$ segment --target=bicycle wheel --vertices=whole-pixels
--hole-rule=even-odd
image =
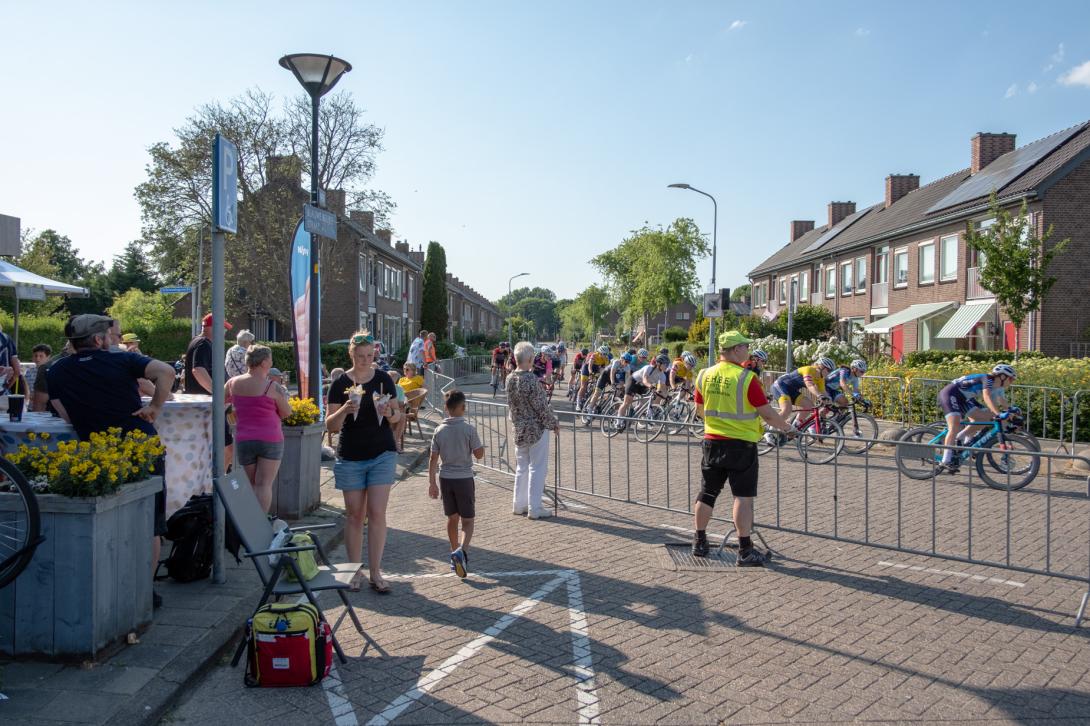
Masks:
[[[1031,440],[1019,434],[1007,434],[1005,438],[1006,449],[991,448],[976,456],[977,471],[982,480],[996,490],[1015,490],[1023,488],[1033,481],[1040,469],[1040,457],[1018,452],[1038,452]]]
[[[637,440],[643,442],[650,442],[655,440],[662,432],[666,423],[665,414],[662,406],[657,404],[650,405],[634,428],[634,435]]]
[[[0,458],[0,474],[3,478],[0,483],[9,485],[12,491],[0,494],[0,589],[20,575],[32,558],[40,538],[40,515],[35,495],[25,476],[12,463]]]
[[[623,430],[620,425],[617,416],[620,406],[620,402],[616,401],[611,401],[607,407],[601,412],[600,425],[601,433],[608,438],[612,438]]]
[[[821,419],[819,424],[819,431],[815,433],[811,424],[806,430],[798,432],[796,443],[800,456],[810,464],[823,464],[831,462],[843,450],[844,442],[842,438],[829,438],[843,436],[843,431],[837,423],[830,419]]]
[[[879,430],[877,420],[870,414],[857,412],[854,421],[850,412],[844,421],[838,421],[849,440],[844,442],[844,453],[854,455],[861,455],[870,449],[874,444],[874,440],[877,439]]]
[[[929,479],[936,474],[940,466],[944,450],[932,444],[941,444],[947,429],[934,426],[918,426],[903,434],[896,446],[895,458],[899,470],[907,477],[919,480]]]
[[[672,401],[665,407],[664,414],[666,421],[666,430],[671,436],[679,434],[684,430],[691,415],[690,404],[682,401]]]
[[[762,438],[756,442],[757,452],[760,457],[775,450],[778,447],[772,443],[763,435]],[[764,431],[765,435],[772,434],[775,436],[779,435],[777,431],[766,424],[764,424]]]

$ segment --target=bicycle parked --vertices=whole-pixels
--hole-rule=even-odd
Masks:
[[[41,521],[37,501],[31,485],[24,475],[12,464],[5,459],[0,458],[0,491],[8,495],[0,494],[0,589],[14,581],[24,570],[31,560],[36,549],[46,538],[40,534]]]

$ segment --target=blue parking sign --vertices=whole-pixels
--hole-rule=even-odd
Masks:
[[[237,180],[238,150],[234,144],[217,133],[215,137],[213,151],[213,224],[220,232],[237,233]]]

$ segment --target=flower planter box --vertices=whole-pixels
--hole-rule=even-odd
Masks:
[[[277,478],[273,484],[271,512],[285,519],[299,519],[317,507],[320,501],[321,448],[324,431],[324,423],[316,423],[305,426],[284,427],[284,452]]]
[[[0,591],[0,653],[17,656],[30,655],[66,660],[94,658],[104,649],[149,624],[152,618],[152,543],[155,494],[162,489],[162,480],[157,477],[126,485],[114,495],[90,498],[72,498],[54,494],[38,495],[42,534],[45,538],[21,576]],[[15,494],[0,493],[0,511],[14,507]]]

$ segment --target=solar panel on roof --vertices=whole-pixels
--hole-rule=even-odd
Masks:
[[[1058,132],[1001,156],[982,170],[972,176],[928,209],[928,214],[975,199],[989,195],[993,191],[997,191],[1008,185],[1023,173],[1084,128],[1086,123],[1075,127]]]
[[[843,231],[847,229],[859,219],[873,208],[869,207],[852,214],[845,218],[838,224],[824,233],[802,252],[805,253],[819,249]]]

